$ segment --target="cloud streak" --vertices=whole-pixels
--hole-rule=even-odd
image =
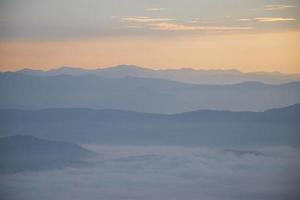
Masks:
[[[151,11],[149,12],[154,11],[152,12],[167,10],[165,8],[157,7],[149,7],[151,8],[146,8],[146,11]]]
[[[226,31],[245,30],[250,30],[254,28],[252,27],[228,26],[197,26],[189,25],[174,23],[167,22],[164,22],[160,23],[154,23],[150,24],[150,29],[153,30],[172,31]]]
[[[296,6],[291,5],[277,4],[273,4],[271,5],[265,5],[264,8],[265,10],[270,11],[282,10],[292,8],[298,7]]]
[[[252,19],[246,18],[242,18],[237,21],[252,21]]]
[[[242,18],[237,20],[243,22],[248,22],[253,21],[265,23],[270,22],[290,22],[298,20],[296,18],[292,18],[278,17],[258,17],[256,18]]]
[[[154,18],[146,16],[135,16],[133,17],[124,17],[123,16],[122,21],[138,23],[144,23],[149,30],[170,31],[230,31],[245,30],[249,30],[253,29],[253,27],[247,26],[207,26],[191,25],[191,23],[187,24],[183,24],[170,21],[175,21],[175,19],[169,18]]]
[[[123,21],[132,22],[144,23],[157,22],[161,22],[172,21],[175,19],[167,18],[153,18],[146,16],[134,16],[132,17],[123,17],[122,19]]]
[[[294,18],[290,18],[276,17],[258,17],[260,18],[255,18],[256,21],[261,22],[286,22],[295,21],[298,19]]]

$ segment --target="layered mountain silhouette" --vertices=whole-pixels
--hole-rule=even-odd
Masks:
[[[300,82],[292,82],[284,84],[276,85],[265,84],[257,82],[246,82],[237,84],[221,85],[187,84],[169,80],[131,77],[119,78],[105,78],[94,75],[82,75],[78,76],[70,75],[36,76],[19,73],[0,73],[0,108],[7,108],[37,109],[54,108],[61,108],[80,107],[96,109],[112,109],[129,110],[141,112],[162,113],[177,113],[203,109],[225,110],[238,111],[261,111],[272,108],[288,106],[300,102]]]
[[[58,169],[70,166],[79,166],[84,164],[84,160],[93,155],[94,153],[83,148],[75,144],[64,142],[53,141],[41,139],[32,136],[18,135],[13,136],[5,137],[0,138],[0,173],[13,173],[25,171],[48,170],[54,169]]]
[[[155,70],[132,65],[118,65],[118,66],[106,68],[102,68],[91,70],[84,69],[71,67],[62,67],[57,69],[53,69],[48,71],[26,69],[18,71],[17,73],[38,76],[45,76],[68,75],[95,75],[108,78],[123,78],[129,76],[144,78],[164,79],[187,83],[196,84],[232,84],[252,81],[265,83],[270,84],[281,84],[296,81],[300,81],[300,75],[283,74],[278,72],[262,72],[244,73],[234,69],[230,70],[197,70],[189,68],[175,69]]]
[[[133,145],[135,144],[152,145],[251,145],[299,145],[300,137],[300,129],[299,125],[300,117],[300,103],[289,107],[268,110],[263,112],[240,112],[222,111],[202,110],[178,114],[154,114],[115,110],[105,110],[81,109],[77,108],[71,109],[50,109],[33,111],[23,110],[0,110],[1,135],[28,134],[45,138],[67,141],[78,143],[91,143]]]

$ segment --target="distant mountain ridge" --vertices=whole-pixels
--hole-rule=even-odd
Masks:
[[[22,133],[50,139],[67,141],[77,143],[91,143],[133,145],[145,145],[149,144],[154,145],[254,145],[300,145],[300,128],[299,124],[300,118],[300,103],[289,107],[273,109],[262,112],[238,112],[206,110],[199,110],[191,112],[175,114],[156,114],[117,110],[98,110],[79,108],[38,110],[34,111],[10,109],[0,110],[0,116],[1,132],[2,136],[12,135]]]
[[[203,109],[242,111],[261,111],[272,108],[288,106],[300,102],[300,82],[294,82],[278,85],[272,85],[256,82],[247,82],[235,84],[225,85],[189,84],[169,80],[133,77],[113,78],[108,78],[95,75],[87,75],[75,76],[71,75],[37,76],[27,75],[20,73],[0,73],[0,108],[42,109],[47,108],[62,108],[79,107],[97,109],[109,109],[130,110],[139,112],[162,113],[177,113]]]
[[[300,74],[284,74],[277,72],[260,72],[244,73],[234,69],[230,70],[198,70],[190,68],[174,69],[169,69],[155,70],[132,65],[120,65],[112,67],[93,69],[86,69],[70,67],[63,67],[46,71],[29,69],[25,69],[15,72],[16,73],[38,76],[72,75],[78,76],[81,75],[95,75],[110,78],[120,78],[128,76],[131,76],[143,78],[151,78],[171,80],[185,83],[196,84],[232,84],[250,81],[254,81],[259,82],[270,84],[281,84],[290,82],[295,81],[300,81]]]

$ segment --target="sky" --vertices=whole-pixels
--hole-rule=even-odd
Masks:
[[[191,67],[197,69],[236,69],[247,72],[258,71],[277,71],[285,73],[300,73],[300,12],[300,2],[295,0],[155,0],[28,0],[0,0],[0,71],[12,71],[24,68],[45,69],[50,69],[62,66],[70,66],[86,68],[98,68],[112,66],[120,64],[129,64],[158,69]]]

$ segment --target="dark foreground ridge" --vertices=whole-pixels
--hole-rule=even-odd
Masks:
[[[94,153],[83,148],[78,145],[70,143],[46,140],[31,136],[19,135],[15,135],[17,136],[12,136],[0,138],[0,173],[12,173],[26,171],[47,170],[63,168],[69,166],[79,166],[84,165],[84,160]]]

